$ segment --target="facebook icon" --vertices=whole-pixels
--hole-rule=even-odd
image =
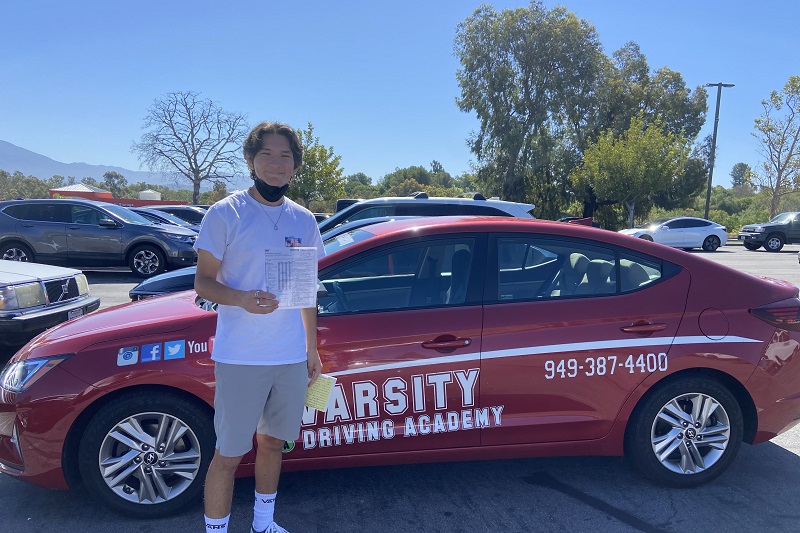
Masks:
[[[159,361],[162,357],[161,344],[160,343],[156,344],[148,344],[142,346],[140,361],[144,363],[144,362],[148,362]]]

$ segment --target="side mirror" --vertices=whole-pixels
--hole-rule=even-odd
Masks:
[[[102,227],[115,228],[119,225],[113,220],[108,218],[103,218],[98,221],[98,225]]]

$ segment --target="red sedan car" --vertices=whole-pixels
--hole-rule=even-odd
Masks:
[[[285,444],[285,470],[421,462],[564,455],[627,455],[644,474],[659,483],[690,488],[721,475],[735,458],[741,442],[762,443],[795,425],[800,413],[800,302],[797,288],[785,282],[754,277],[668,247],[585,226],[521,219],[440,217],[389,222],[351,231],[329,246],[329,255],[320,261],[319,348],[325,371],[338,379],[325,411],[306,410],[299,441]],[[0,380],[0,471],[41,486],[62,489],[81,482],[113,509],[137,516],[162,516],[198,498],[215,442],[212,420],[214,383],[212,360],[216,315],[190,291],[107,309],[57,327],[35,338],[11,359]],[[242,476],[253,474],[252,453],[239,469]]]

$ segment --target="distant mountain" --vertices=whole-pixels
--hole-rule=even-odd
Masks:
[[[54,175],[66,177],[73,176],[78,183],[83,177],[91,177],[99,182],[103,182],[103,174],[109,171],[114,171],[124,176],[129,184],[143,182],[175,187],[173,180],[161,174],[139,171],[133,171],[119,167],[78,163],[62,163],[4,141],[0,140],[0,169],[12,174],[17,170],[26,176],[33,176],[45,181]],[[189,188],[188,181],[185,188]]]

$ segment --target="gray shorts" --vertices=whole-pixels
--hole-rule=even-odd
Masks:
[[[224,457],[240,457],[252,449],[254,433],[265,434],[281,440],[289,441],[298,439],[305,401],[308,379],[306,362],[283,365],[240,365],[215,362],[216,388],[214,402],[215,411],[214,424],[217,440],[216,447]]]

